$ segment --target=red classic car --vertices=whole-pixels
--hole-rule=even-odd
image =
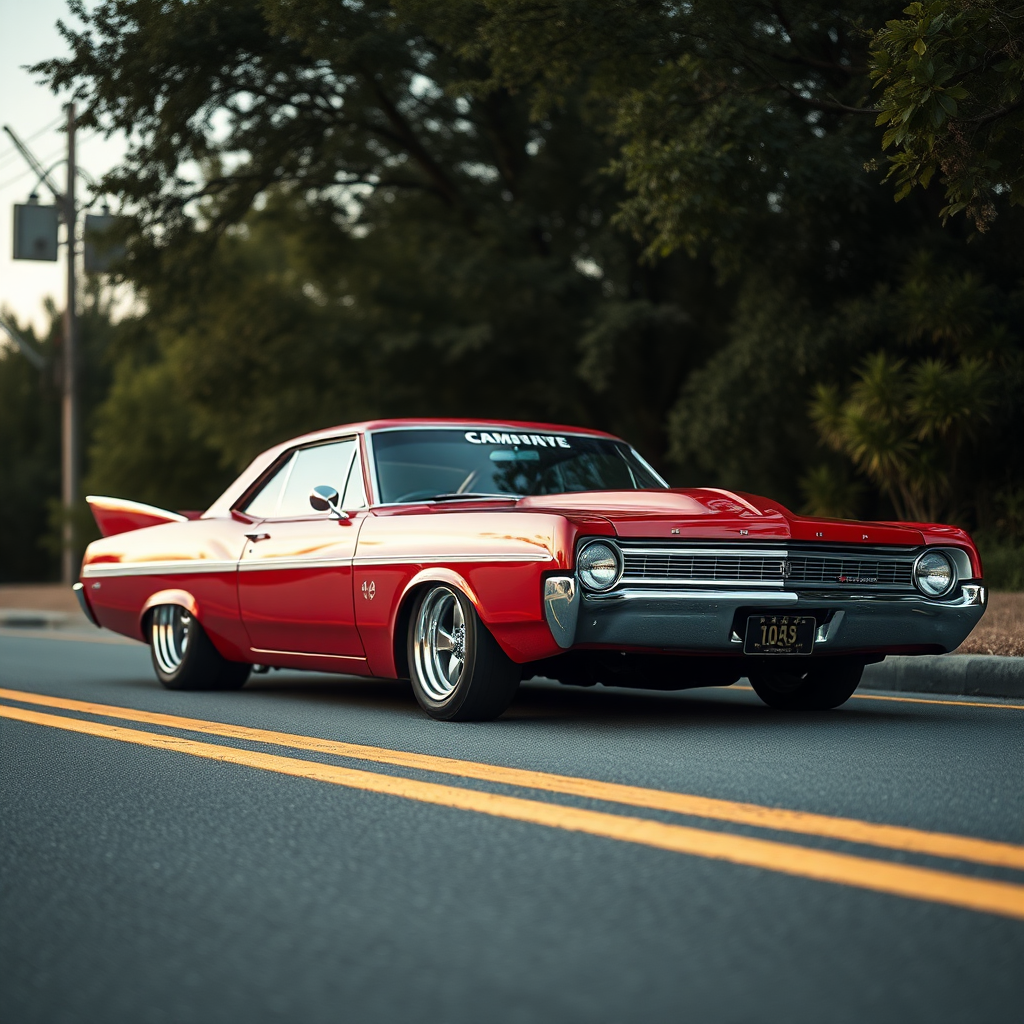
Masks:
[[[784,708],[832,708],[846,701],[859,683],[864,665],[890,654],[938,653],[956,649],[984,613],[986,595],[978,553],[967,534],[955,527],[915,523],[868,523],[799,517],[768,498],[712,488],[671,488],[627,443],[599,431],[533,423],[444,420],[387,420],[341,426],[288,441],[260,455],[205,513],[185,515],[114,498],[88,498],[104,537],[88,547],[76,591],[86,613],[96,624],[150,643],[156,675],[174,690],[240,688],[254,669],[295,668],[409,680],[427,714],[444,720],[491,719],[506,710],[522,678],[541,674],[568,683],[672,689],[730,684],[745,676],[766,704]]]

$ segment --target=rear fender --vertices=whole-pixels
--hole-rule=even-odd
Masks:
[[[144,604],[139,617],[139,627],[144,638],[148,641],[146,626],[147,616],[154,607],[161,605],[177,605],[186,609],[197,620],[201,622],[198,605],[193,595],[184,590],[176,589],[168,589],[157,592],[150,596]]]

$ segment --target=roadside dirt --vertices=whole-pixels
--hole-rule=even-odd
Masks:
[[[0,586],[0,609],[27,609],[51,612],[59,612],[75,615],[80,614],[78,602],[71,589],[60,584],[6,584]]]
[[[990,592],[988,611],[978,625],[956,652],[964,654],[981,654],[1015,656],[1024,656],[1024,593]]]
[[[991,592],[988,611],[979,625],[959,648],[957,653],[1020,656],[1024,657],[1024,593]],[[0,585],[0,609],[27,609],[68,614],[70,625],[86,622],[70,589],[58,584],[18,584],[14,585]]]

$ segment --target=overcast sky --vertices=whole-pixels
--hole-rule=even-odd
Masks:
[[[62,97],[55,96],[47,87],[39,85],[22,67],[67,51],[55,27],[58,19],[68,18],[66,0],[0,0],[0,124],[10,126],[48,168],[65,157],[66,145]],[[23,323],[30,320],[39,332],[47,324],[43,302],[50,295],[62,309],[65,299],[63,248],[58,263],[12,260],[12,228],[13,204],[26,201],[36,179],[5,133],[0,135],[0,308],[5,307]],[[124,144],[118,139],[107,140],[93,132],[77,133],[78,165],[97,179],[119,160]],[[52,175],[62,188],[67,178],[62,165]],[[45,186],[38,189],[41,203],[53,201]],[[78,194],[83,200],[87,194],[81,181]]]

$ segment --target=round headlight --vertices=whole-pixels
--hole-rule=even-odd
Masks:
[[[951,559],[945,554],[939,551],[929,551],[918,557],[914,567],[914,583],[920,591],[929,597],[941,597],[951,590],[956,581],[956,575]]]
[[[613,586],[618,580],[621,573],[621,565],[617,551],[612,545],[598,540],[587,544],[580,550],[577,561],[577,571],[583,585],[592,591],[604,591]]]

